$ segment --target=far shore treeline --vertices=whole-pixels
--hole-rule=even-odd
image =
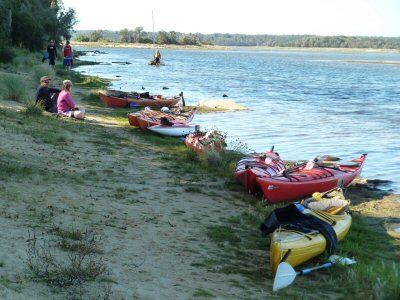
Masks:
[[[171,45],[204,45],[227,46],[262,46],[277,47],[334,48],[363,48],[386,49],[400,49],[400,37],[390,37],[340,36],[295,35],[271,35],[267,34],[259,35],[231,34],[213,33],[215,34],[187,33],[183,33],[172,31],[159,31],[156,33],[143,31],[143,27],[137,27],[133,30],[125,29],[118,31],[100,30],[82,30],[74,32],[72,39],[79,42],[110,42],[133,43],[153,43]]]

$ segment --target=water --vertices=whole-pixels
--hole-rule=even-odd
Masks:
[[[161,50],[166,66],[154,67],[146,65],[154,53],[149,49],[135,49],[109,48],[100,50],[108,53],[86,56],[86,60],[97,61],[105,64],[90,66],[83,66],[77,69],[87,74],[116,79],[112,84],[112,88],[128,91],[140,91],[143,87],[150,92],[168,95],[176,95],[183,90],[187,105],[196,105],[200,100],[227,99],[249,107],[247,111],[196,115],[195,122],[205,128],[216,127],[228,134],[228,143],[232,148],[239,141],[245,142],[250,149],[259,152],[265,151],[274,145],[284,160],[313,159],[316,155],[329,154],[352,160],[364,153],[369,153],[362,175],[366,178],[394,181],[389,187],[400,192],[400,128],[400,65],[388,64],[373,64],[344,62],[349,60],[376,61],[400,61],[400,53],[350,52],[343,53],[327,52],[234,50],[226,51]],[[107,64],[112,62],[128,62],[132,64]],[[230,97],[222,98],[223,93]],[[168,87],[168,91],[161,88]]]

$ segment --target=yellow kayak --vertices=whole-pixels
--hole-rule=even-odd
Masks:
[[[277,228],[272,234],[270,252],[270,262],[272,271],[275,275],[278,266],[286,252],[291,248],[291,253],[285,261],[294,267],[303,263],[323,253],[327,246],[326,240],[322,234],[317,231],[314,233],[307,233]],[[306,208],[306,213],[313,215],[331,224],[340,242],[347,234],[350,228],[352,219],[350,215],[346,212],[339,215],[334,215],[318,210]]]

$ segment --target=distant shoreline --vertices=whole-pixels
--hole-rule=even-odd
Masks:
[[[272,51],[277,50],[300,51],[305,51],[338,52],[371,52],[400,53],[400,49],[386,49],[364,48],[322,48],[280,47],[258,46],[230,46],[208,45],[195,46],[191,45],[169,45],[164,44],[160,45],[155,46],[161,49],[204,50],[228,50],[243,49],[259,51],[264,50],[270,50]],[[72,44],[76,46],[84,46],[94,48],[134,48],[149,49],[156,47],[151,44],[133,43],[120,43],[112,42],[108,43],[100,42],[83,42],[71,41]]]

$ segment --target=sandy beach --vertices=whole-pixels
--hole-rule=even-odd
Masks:
[[[245,220],[264,218],[256,207],[267,205],[259,199],[247,194],[233,178],[226,178],[183,161],[183,144],[158,137],[149,138],[138,129],[129,126],[127,118],[110,116],[108,108],[88,100],[95,90],[75,86],[74,97],[86,107],[88,114],[85,122],[47,116],[33,119],[20,112],[23,105],[0,96],[0,108],[2,113],[0,134],[1,200],[0,223],[4,231],[0,238],[0,299],[73,299],[70,289],[50,286],[32,277],[27,266],[29,240],[34,232],[40,245],[47,245],[50,252],[58,253],[59,236],[55,233],[65,230],[90,231],[97,242],[98,253],[107,270],[98,281],[88,282],[81,293],[82,299],[266,299],[300,298],[307,281],[303,280],[288,291],[272,293],[273,278],[269,265],[269,240],[261,238],[258,225]],[[400,196],[378,189],[379,183],[363,180],[347,189],[354,213],[363,217],[379,231],[388,231],[396,248],[394,258],[399,256]],[[332,299],[346,297],[345,291],[331,293]],[[222,229],[226,237],[220,240],[213,234]],[[12,70],[0,69],[0,76],[9,76]],[[20,71],[20,77],[29,78],[31,74]],[[317,299],[330,293],[313,293]],[[308,284],[314,284],[318,279],[311,277]],[[63,79],[54,75],[54,82],[58,83]],[[62,259],[67,262],[68,254],[61,254]],[[331,275],[323,274],[322,278],[329,279]],[[325,290],[327,283],[319,282]]]

